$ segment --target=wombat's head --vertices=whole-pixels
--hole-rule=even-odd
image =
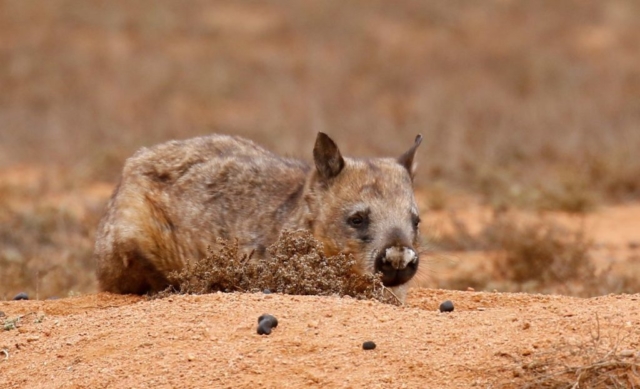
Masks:
[[[314,219],[313,228],[314,235],[324,243],[328,256],[340,252],[352,253],[357,260],[359,272],[382,273],[383,285],[390,287],[403,285],[416,274],[419,263],[417,244],[420,218],[413,191],[414,154],[422,139],[421,135],[417,136],[413,145],[408,151],[398,158],[355,159],[343,157],[334,141],[323,133],[319,133],[314,148],[314,158],[316,169],[311,178],[307,198]]]

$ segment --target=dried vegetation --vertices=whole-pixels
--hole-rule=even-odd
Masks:
[[[517,213],[496,210],[483,226],[479,233],[472,233],[466,224],[452,213],[451,217],[453,229],[432,242],[437,251],[480,251],[489,252],[494,262],[493,270],[483,275],[462,273],[462,277],[452,279],[447,286],[456,289],[463,289],[469,286],[479,289],[496,288],[502,291],[555,293],[587,297],[610,293],[635,293],[640,291],[640,280],[633,274],[613,274],[610,268],[598,269],[592,256],[594,245],[584,226],[577,229],[572,229],[550,217],[546,218],[542,217],[527,218]]]
[[[534,357],[533,361],[519,365],[514,368],[514,375],[521,376],[519,387],[526,389],[540,388],[553,389],[570,389],[585,388],[594,389],[627,388],[640,388],[640,352],[633,349],[622,349],[621,346],[626,339],[621,334],[630,333],[622,329],[618,333],[606,339],[600,332],[599,323],[596,317],[596,329],[586,341],[581,341],[576,344],[561,344],[550,350]]]
[[[640,61],[638,1],[582,1],[579,7],[567,2],[430,2],[330,1],[318,2],[272,1],[237,3],[195,1],[186,7],[170,1],[137,2],[115,0],[98,4],[81,0],[45,1],[7,1],[0,4],[0,32],[4,42],[0,48],[0,172],[23,166],[43,167],[50,182],[64,181],[72,184],[63,191],[45,184],[25,197],[20,186],[0,185],[0,299],[24,290],[39,297],[94,292],[91,240],[101,210],[77,200],[84,212],[71,214],[56,200],[60,195],[97,181],[115,185],[125,159],[139,148],[162,141],[217,132],[244,135],[278,152],[310,158],[310,146],[317,130],[343,134],[348,149],[358,155],[400,153],[418,132],[426,138],[418,158],[417,183],[431,191],[429,208],[445,210],[450,189],[477,193],[493,208],[518,207],[585,213],[604,202],[640,199],[639,114],[640,78],[636,67]],[[466,250],[481,246],[501,247],[499,243],[462,235],[454,240]],[[37,206],[13,206],[14,199],[26,199]]]
[[[94,265],[91,259],[93,248],[93,239],[95,228],[102,211],[102,205],[80,196],[69,196],[74,190],[52,177],[44,177],[36,186],[26,188],[0,178],[0,299],[9,299],[22,290],[27,292],[31,298],[65,297],[76,292],[85,292],[94,289]],[[43,198],[42,193],[56,193],[55,197]],[[68,199],[60,200],[67,195]],[[66,190],[65,195],[59,194]]]
[[[174,292],[193,294],[201,294],[219,291],[228,292],[259,292],[266,291],[297,295],[327,295],[349,296],[361,299],[375,299],[385,303],[399,304],[399,301],[391,291],[383,286],[379,277],[371,274],[358,274],[354,272],[355,258],[342,254],[328,257],[324,254],[322,245],[307,231],[298,231],[284,231],[277,242],[267,249],[268,255],[264,260],[253,259],[251,254],[240,253],[237,242],[218,240],[217,249],[210,249],[208,256],[190,264],[180,271],[170,274],[170,281],[176,285],[161,293],[161,297]]]

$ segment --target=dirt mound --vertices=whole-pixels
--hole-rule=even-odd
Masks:
[[[405,387],[410,388],[511,387],[535,386],[548,376],[575,379],[571,372],[562,375],[564,367],[582,366],[586,359],[608,358],[611,366],[632,366],[620,375],[637,386],[640,380],[630,368],[640,363],[640,295],[612,295],[588,299],[557,296],[414,289],[404,307],[347,298],[251,293],[219,293],[207,295],[178,295],[150,301],[144,298],[101,294],[51,301],[1,302],[2,320],[15,323],[16,329],[0,331],[0,387],[215,387],[219,388],[290,387]],[[269,337],[256,334],[257,318],[264,313],[278,317],[279,325]],[[443,300],[452,300],[456,307],[453,313],[441,313],[436,309]],[[375,341],[375,350],[362,350],[364,341]]]

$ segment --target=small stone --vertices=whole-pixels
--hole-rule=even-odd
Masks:
[[[626,358],[633,357],[635,353],[634,350],[622,350],[619,355],[620,355],[620,357]]]
[[[187,361],[191,361],[195,360],[195,355],[193,354],[189,354],[187,358],[189,360]]]
[[[21,292],[14,296],[13,300],[29,300],[27,293],[23,292]]]
[[[372,341],[365,341],[362,346],[364,350],[372,350],[376,348],[376,344]]]
[[[472,287],[467,287],[467,291],[471,291],[472,292],[476,290]]]
[[[448,300],[447,300],[442,303],[441,303],[439,308],[440,312],[450,312],[454,311],[454,306],[452,301]]]
[[[272,293],[270,289],[264,289],[263,292],[263,294],[270,294]]]

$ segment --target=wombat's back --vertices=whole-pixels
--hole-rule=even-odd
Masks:
[[[183,266],[185,261],[197,259],[205,255],[207,246],[215,244],[216,238],[237,238],[241,246],[259,251],[275,240],[283,224],[291,221],[293,212],[298,212],[308,166],[300,161],[279,157],[243,138],[221,135],[213,135],[181,141],[172,141],[150,148],[143,148],[126,162],[120,183],[109,202],[107,211],[98,228],[95,249],[100,289],[120,293],[143,293],[164,288],[167,284],[166,274]]]

